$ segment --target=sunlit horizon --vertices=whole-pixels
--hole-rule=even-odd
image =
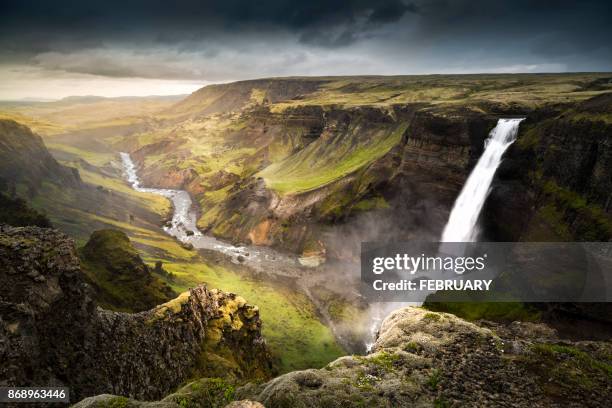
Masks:
[[[51,76],[39,70],[10,68],[1,70],[0,74],[3,80],[0,84],[0,101],[57,101],[68,97],[79,96],[92,96],[112,98],[121,97],[170,96],[189,94],[213,82],[205,81],[162,79],[134,78],[117,78],[80,74],[55,73]]]

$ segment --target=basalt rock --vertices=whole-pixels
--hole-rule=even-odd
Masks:
[[[89,286],[84,282],[74,243],[56,230],[31,227],[19,228],[0,226],[0,376],[0,386],[69,386],[73,402],[92,395],[108,393],[143,399],[155,399],[167,394],[188,378],[209,376],[239,379],[266,378],[271,372],[270,360],[262,337],[258,310],[238,296],[200,286],[192,289],[169,302],[147,311],[134,314],[107,311],[96,307]]]

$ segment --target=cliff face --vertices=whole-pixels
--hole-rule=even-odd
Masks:
[[[13,184],[24,184],[32,195],[44,180],[67,186],[78,186],[80,182],[78,171],[61,165],[52,157],[46,148],[40,136],[32,133],[30,129],[11,120],[0,120],[0,178]]]
[[[612,397],[610,382],[610,343],[590,342],[573,342],[559,339],[555,331],[542,324],[516,322],[506,327],[489,323],[478,326],[446,313],[434,313],[418,308],[405,308],[395,312],[384,320],[371,355],[342,357],[323,368],[288,373],[263,384],[247,384],[221,396],[208,380],[197,381],[157,402],[122,401],[132,406],[172,408],[185,405],[196,407],[223,406],[233,399],[258,401],[270,408],[307,407],[369,407],[462,406],[563,407],[604,406]],[[118,397],[100,396],[82,401],[76,406],[80,408],[111,404]]]
[[[604,94],[577,104],[567,104],[534,111],[522,125],[518,140],[508,151],[500,168],[484,213],[484,218],[489,236],[499,240],[550,241],[609,241],[612,237],[612,125],[612,94]]]
[[[235,295],[198,287],[182,294],[176,299],[145,312],[130,314],[96,309],[88,287],[84,282],[73,242],[55,230],[32,227],[20,228],[0,226],[0,360],[4,361],[0,369],[0,384],[5,385],[66,385],[71,387],[71,397],[75,401],[90,395],[112,393],[146,399],[158,398],[169,392],[186,379],[195,376],[228,376],[236,378],[264,378],[270,375],[270,362],[260,330],[261,326],[257,309]]]

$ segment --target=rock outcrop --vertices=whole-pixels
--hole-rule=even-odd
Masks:
[[[54,230],[31,227],[18,228],[0,225],[0,384],[4,386],[65,385],[70,387],[73,402],[91,395],[110,393],[142,399],[155,399],[167,394],[188,378],[208,376],[223,376],[241,379],[265,378],[270,375],[271,365],[261,331],[258,309],[238,296],[199,286],[152,310],[134,314],[107,311],[96,307],[88,285],[84,282],[74,243],[64,235]]]
[[[263,384],[248,384],[231,391],[232,399],[258,401],[268,408],[309,407],[471,407],[494,406],[530,407],[602,407],[612,398],[610,350],[612,346],[609,342],[573,342],[559,339],[555,331],[542,324],[516,322],[508,325],[483,322],[479,325],[465,321],[451,314],[430,312],[420,308],[410,307],[393,312],[383,323],[371,353],[367,355],[342,357],[323,368],[288,373]],[[156,403],[129,401],[130,406],[155,407],[176,407],[186,404],[192,407],[224,406],[218,398],[217,405],[210,403],[210,392],[202,393],[201,388],[212,389],[203,380],[192,384]],[[82,408],[106,405],[117,397],[103,396],[84,400],[77,405]]]

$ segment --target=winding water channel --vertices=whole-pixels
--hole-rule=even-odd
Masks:
[[[268,247],[248,246],[238,246],[219,240],[212,236],[204,234],[197,228],[197,212],[190,195],[187,191],[182,190],[142,187],[141,182],[137,174],[137,167],[128,153],[121,152],[120,155],[127,180],[136,191],[161,195],[171,200],[174,211],[171,221],[163,227],[165,232],[186,244],[191,244],[194,248],[212,250],[219,252],[231,257],[232,261],[236,263],[243,263],[259,271],[277,271],[284,275],[294,275],[295,269],[299,269],[297,258],[274,250]],[[284,269],[288,273],[281,273]]]

